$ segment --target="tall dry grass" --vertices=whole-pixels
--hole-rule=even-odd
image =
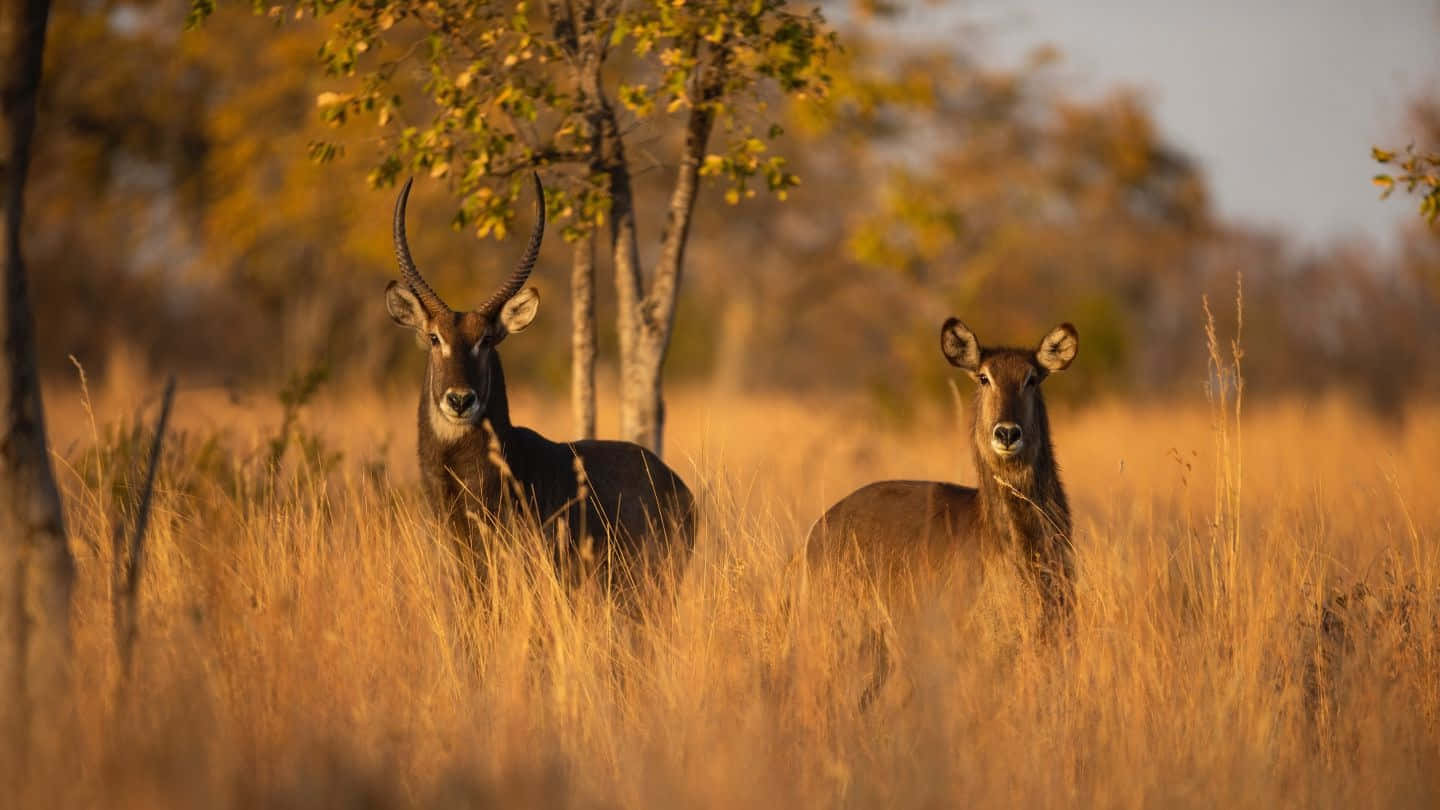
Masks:
[[[697,390],[672,397],[669,458],[701,496],[706,526],[674,609],[639,626],[595,600],[567,596],[544,567],[519,554],[496,581],[496,610],[473,610],[461,595],[455,563],[415,491],[413,392],[327,392],[299,412],[281,464],[271,464],[271,442],[284,417],[269,400],[181,390],[159,482],[141,589],[134,671],[121,675],[111,611],[112,532],[131,516],[159,384],[118,377],[88,400],[70,384],[51,389],[48,402],[80,577],[74,614],[79,697],[68,723],[69,757],[36,783],[26,806],[145,807],[388,807],[1175,806],[1434,807],[1440,799],[1440,737],[1436,613],[1440,408],[1417,407],[1403,424],[1377,422],[1337,401],[1271,403],[1217,416],[1200,389],[1184,403],[1051,408],[1059,456],[1075,509],[1079,576],[1074,633],[1056,645],[1030,641],[1023,602],[1001,582],[974,595],[939,594],[894,630],[898,674],[871,712],[855,704],[870,674],[857,642],[881,605],[837,599],[830,585],[795,591],[790,557],[824,506],[864,481],[896,476],[974,480],[951,407],[939,402],[902,431],[876,422],[859,402],[759,396],[716,400]],[[516,392],[513,412],[549,435],[568,434],[564,405]]]

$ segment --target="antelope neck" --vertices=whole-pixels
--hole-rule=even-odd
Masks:
[[[1011,538],[1033,551],[1048,546],[1057,528],[1067,532],[1068,512],[1055,463],[1043,401],[1037,404],[1038,436],[1025,438],[1036,443],[1033,460],[1029,463],[996,465],[986,454],[990,452],[973,440],[974,428],[972,424],[972,441],[975,466],[978,478],[977,487],[978,511],[987,529],[1000,538]]]

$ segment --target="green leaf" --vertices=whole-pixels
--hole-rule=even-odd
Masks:
[[[215,10],[215,0],[192,0],[184,25],[186,30],[195,29],[213,14]]]
[[[649,89],[643,85],[621,84],[618,89],[618,96],[623,105],[639,117],[648,117],[654,110],[654,98]]]

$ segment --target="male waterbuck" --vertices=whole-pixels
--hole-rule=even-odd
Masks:
[[[552,442],[530,429],[512,424],[498,344],[529,326],[538,309],[538,292],[524,286],[537,257],[545,225],[543,187],[535,176],[536,222],[517,268],[478,310],[453,311],[429,286],[413,263],[406,236],[405,213],[411,181],[401,190],[394,210],[393,239],[403,282],[390,282],[386,290],[387,309],[395,323],[412,329],[429,356],[418,411],[418,452],[424,492],[458,537],[463,551],[485,557],[481,543],[503,524],[536,522],[565,580],[593,574],[610,586],[628,587],[639,584],[641,574],[677,574],[694,545],[694,499],[682,480],[653,453],[637,444],[617,441]]]
[[[806,555],[811,572],[842,567],[883,588],[891,597],[923,597],[923,589],[914,587],[929,578],[954,579],[955,575],[977,577],[993,564],[1016,566],[1041,597],[1048,623],[1060,617],[1069,607],[1073,577],[1070,512],[1053,452],[1045,403],[1039,387],[1049,374],[1068,368],[1078,352],[1078,332],[1068,322],[1052,330],[1034,350],[982,347],[973,332],[953,317],[941,326],[941,349],[950,363],[968,373],[978,385],[973,408],[971,444],[978,481],[977,489],[935,481],[885,481],[868,484],[835,503],[815,524],[808,537]],[[885,678],[888,662],[882,643],[880,669],[862,704],[868,703]]]

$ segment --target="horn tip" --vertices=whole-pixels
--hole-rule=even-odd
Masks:
[[[404,213],[413,182],[413,176],[407,178],[397,197],[395,208],[395,215],[398,222],[403,222]]]

